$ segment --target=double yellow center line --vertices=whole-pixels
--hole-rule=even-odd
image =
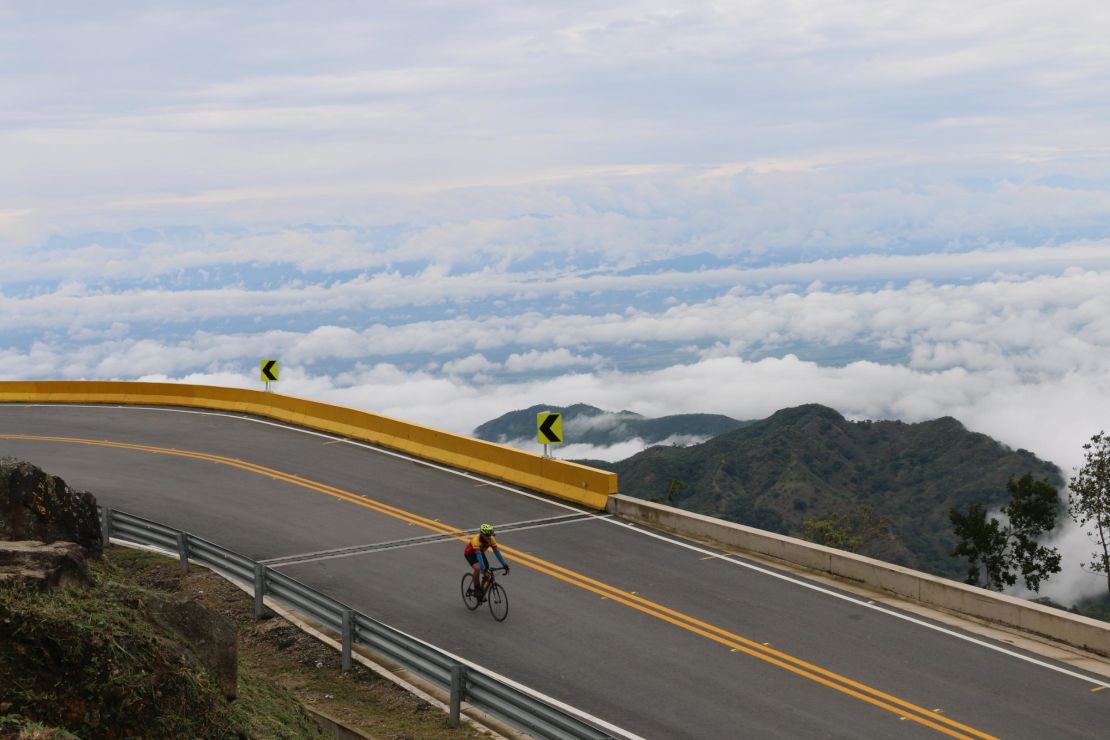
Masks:
[[[993,736],[934,712],[813,664],[672,609],[524,552],[506,547],[505,551],[517,562],[567,583],[592,592],[725,646],[736,652],[741,652],[842,693],[952,737],[995,740]],[[459,528],[329,485],[238,459],[213,454],[120,442],[65,437],[0,434],[0,439],[91,445],[200,460],[233,467],[328,495],[441,534],[448,534],[464,542],[468,537],[459,534]]]

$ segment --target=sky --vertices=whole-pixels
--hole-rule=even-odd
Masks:
[[[282,392],[350,405],[462,433],[513,408],[582,402],[651,416],[705,411],[751,420],[800,403],[825,403],[851,418],[923,420],[945,415],[1074,472],[1089,436],[1110,426],[1110,55],[1110,6],[1100,0],[688,2],[120,2],[0,2],[0,377],[173,380],[257,388],[260,359],[280,360]],[[1099,581],[1078,571],[1078,556],[1064,560],[1075,584]],[[614,458],[636,450],[627,445],[590,456]]]

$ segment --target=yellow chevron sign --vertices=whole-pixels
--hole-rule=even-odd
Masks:
[[[539,442],[546,445],[563,443],[562,418],[561,413],[546,412],[537,413],[537,437]]]
[[[265,359],[260,362],[261,371],[260,375],[263,382],[273,382],[278,380],[279,373],[277,360]]]

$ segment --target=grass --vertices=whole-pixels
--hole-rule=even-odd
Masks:
[[[174,738],[320,738],[304,706],[311,706],[376,738],[460,739],[482,736],[473,727],[447,728],[445,714],[357,663],[348,673],[339,671],[339,654],[280,618],[254,620],[252,599],[230,583],[204,569],[193,567],[183,575],[177,562],[152,553],[112,546],[91,567],[98,587],[41,593],[5,585],[0,592],[0,738],[71,738],[51,728],[64,728],[83,738],[138,736]],[[229,617],[238,625],[239,699],[227,701],[206,671],[190,658],[189,652],[145,618],[144,602],[156,593],[185,596]]]

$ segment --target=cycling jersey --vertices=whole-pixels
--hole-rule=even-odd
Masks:
[[[498,548],[495,537],[491,535],[488,537],[485,545],[482,544],[480,535],[475,534],[468,542],[464,550],[464,554],[468,562],[472,563],[479,563],[482,570],[488,569],[488,564],[485,555],[486,550],[492,549],[503,567],[508,565]]]
[[[495,537],[491,535],[487,538],[487,543],[484,547],[482,544],[480,535],[474,535],[471,540],[467,543],[464,553],[468,555],[473,553],[478,550],[484,551],[491,548],[496,551],[498,548]]]

